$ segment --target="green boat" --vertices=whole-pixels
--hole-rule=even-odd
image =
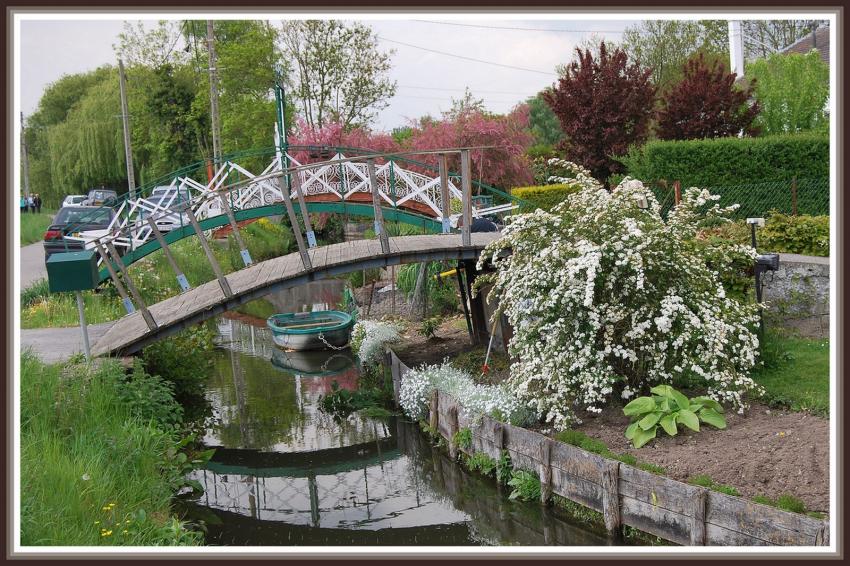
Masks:
[[[326,310],[300,313],[286,313],[273,315],[267,319],[267,325],[271,330],[275,344],[284,349],[300,351],[310,350],[341,349],[348,345],[354,320],[350,314],[340,311]]]

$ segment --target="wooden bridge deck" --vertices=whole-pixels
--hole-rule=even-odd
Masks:
[[[255,264],[225,276],[234,295],[228,299],[216,279],[148,307],[158,328],[152,331],[147,326],[140,311],[129,314],[117,321],[92,347],[92,355],[126,355],[190,326],[272,292],[335,275],[369,268],[427,261],[475,259],[486,245],[499,237],[500,233],[473,233],[471,246],[463,247],[460,234],[406,236],[389,238],[390,252],[383,255],[379,240],[359,240],[309,249],[312,269],[305,272],[297,252]]]

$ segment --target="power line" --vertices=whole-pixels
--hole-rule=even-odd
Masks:
[[[468,24],[456,22],[445,22],[426,20],[412,20],[419,22],[432,24],[457,26],[487,29],[526,31],[553,32],[562,33],[612,33],[623,34],[624,30],[571,30],[557,29],[535,28],[500,26],[493,26],[474,24]]]
[[[480,63],[492,65],[517,70],[553,76],[559,76],[555,73],[515,66],[503,64],[495,62],[478,59],[432,49],[395,40],[388,39],[380,36],[375,36],[379,39],[387,42],[394,43],[417,49],[442,55]]]
[[[535,93],[528,94],[527,93],[485,90],[475,89],[467,87],[474,94],[498,94],[522,96],[526,97],[535,95]],[[401,88],[405,88],[427,90],[435,90],[450,91],[465,92],[466,88],[462,89],[454,88],[435,87],[406,85],[397,85]]]

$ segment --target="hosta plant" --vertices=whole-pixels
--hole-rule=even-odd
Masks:
[[[652,396],[638,397],[627,404],[623,409],[625,415],[631,417],[632,421],[625,431],[625,435],[637,449],[656,437],[659,426],[670,436],[676,436],[679,423],[696,432],[700,431],[700,421],[721,429],[726,427],[723,407],[716,401],[705,396],[690,398],[668,385],[659,385],[650,389]]]
[[[709,191],[692,188],[684,191],[682,202],[665,217],[652,191],[639,181],[626,178],[612,191],[605,190],[586,170],[573,165],[574,177],[554,180],[582,187],[551,210],[511,216],[501,238],[488,246],[479,259],[479,268],[494,264],[496,272],[478,279],[475,286],[493,284],[488,300],[495,301],[515,331],[509,343],[510,356],[515,359],[508,383],[517,397],[558,428],[569,428],[581,410],[597,413],[614,397],[629,399],[648,387],[687,378],[700,378],[706,385],[709,397],[743,411],[747,393],[760,390],[749,374],[755,363],[759,343],[755,330],[759,307],[727,295],[722,283],[722,273],[738,261],[754,262],[755,251],[745,245],[698,240],[697,233],[705,225],[725,222],[734,207],[721,208]]]

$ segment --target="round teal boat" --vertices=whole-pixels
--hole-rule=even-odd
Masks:
[[[348,345],[354,320],[350,314],[340,311],[327,310],[299,313],[285,313],[273,315],[267,319],[267,325],[271,331],[276,344],[284,349],[300,351],[307,350],[341,349]]]

